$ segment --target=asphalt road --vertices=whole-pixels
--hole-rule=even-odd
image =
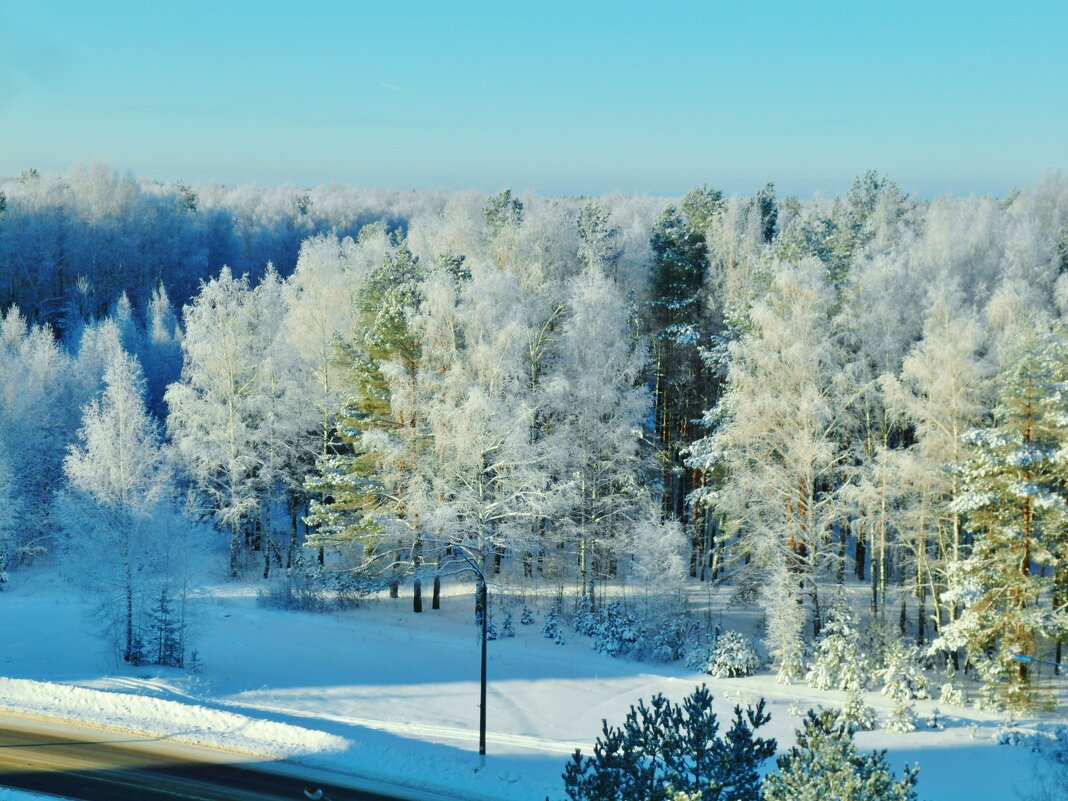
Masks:
[[[196,748],[163,740],[18,718],[0,717],[0,785],[92,801],[277,801],[303,799],[306,781],[294,774],[293,766],[287,766],[284,774],[271,772],[272,763]],[[326,785],[319,785],[329,801],[400,801],[387,796]]]

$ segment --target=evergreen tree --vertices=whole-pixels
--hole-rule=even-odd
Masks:
[[[964,435],[974,452],[964,472],[964,491],[954,507],[966,515],[973,540],[970,553],[950,572],[947,599],[964,607],[958,619],[946,626],[935,646],[945,649],[965,647],[984,684],[982,700],[989,705],[1020,709],[1036,703],[1027,666],[1012,659],[1017,654],[1034,655],[1042,638],[1055,633],[1058,618],[1048,605],[1054,576],[1045,566],[1052,566],[1066,519],[1065,501],[1059,490],[1060,468],[1057,454],[1064,440],[1062,411],[1058,407],[1066,343],[1038,319],[1022,324],[1004,352],[993,425]]]
[[[762,239],[766,243],[770,243],[775,234],[778,217],[778,212],[775,195],[774,183],[768,182],[757,194],[754,199],[754,204],[759,215]]]
[[[706,232],[710,223],[722,210],[722,194],[703,186],[692,191],[684,198],[680,209],[668,207],[654,225],[650,242],[653,258],[649,310],[655,410],[654,427],[661,467],[662,497],[664,513],[688,524],[691,511],[686,502],[687,496],[700,483],[697,472],[685,464],[686,449],[701,435],[695,422],[713,403],[713,379],[699,349],[710,344],[711,331],[707,314],[705,287],[709,266]],[[691,533],[697,543],[700,532],[693,525]],[[695,561],[690,572],[697,572]],[[700,549],[694,548],[694,560]]]
[[[615,277],[618,262],[622,254],[618,246],[619,231],[609,224],[609,210],[591,201],[582,207],[577,216],[577,225],[580,242],[578,256],[587,269],[599,269],[609,276]]]
[[[756,731],[771,719],[764,711],[764,700],[744,711],[736,705],[731,728],[719,735],[720,724],[712,708],[712,697],[706,686],[701,686],[676,706],[658,693],[647,706],[643,700],[631,708],[622,727],[610,727],[606,721],[594,747],[593,756],[585,757],[578,749],[564,769],[565,790],[570,801],[629,801],[633,799],[665,801],[678,792],[693,793],[702,801],[760,801],[760,765],[775,753],[776,741],[756,736]]]
[[[827,620],[821,630],[821,636],[817,644],[816,660],[805,678],[813,688],[823,690],[833,689],[847,690],[847,685],[866,673],[868,668],[860,647],[859,637],[853,621],[853,614],[840,587]]]
[[[886,657],[886,666],[877,673],[878,678],[883,684],[882,693],[893,700],[894,704],[886,723],[888,730],[902,732],[912,731],[915,727],[915,715],[914,700],[928,698],[927,680],[918,664],[918,653],[915,647],[906,645],[895,639],[890,643]]]
[[[393,593],[402,572],[419,567],[422,546],[417,522],[408,509],[422,463],[420,453],[426,442],[426,421],[420,417],[424,400],[420,395],[421,341],[411,321],[419,309],[426,272],[402,238],[396,236],[381,261],[366,274],[355,299],[353,347],[347,355],[351,391],[338,426],[339,449],[319,459],[317,474],[306,485],[315,494],[308,522],[318,528],[307,540],[310,547],[352,548],[347,565],[391,574]]]
[[[859,755],[853,742],[852,727],[840,720],[833,710],[824,710],[818,713],[810,710],[801,730],[797,731],[797,744],[775,761],[778,769],[764,779],[763,795],[764,801],[915,801],[918,767],[906,768],[900,779],[895,777],[887,761],[885,751]]]

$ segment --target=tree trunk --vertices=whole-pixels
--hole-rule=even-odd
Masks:
[[[440,595],[441,583],[440,576],[435,575],[433,580],[432,601],[432,610],[440,610]]]
[[[854,566],[856,578],[860,581],[864,581],[865,577],[865,570],[866,548],[862,530],[858,528],[855,547],[855,566]]]
[[[421,579],[415,577],[413,584],[413,612],[418,614],[423,611],[421,584]]]
[[[239,525],[235,522],[231,527],[230,555],[229,564],[229,574],[230,578],[236,578],[238,571],[238,556],[241,534],[239,529]]]
[[[835,520],[832,525],[833,531],[837,533],[838,537],[838,560],[836,574],[836,583],[840,586],[844,584],[844,578],[846,555],[846,527],[839,520]]]
[[[813,638],[819,638],[821,631],[821,612],[818,591],[818,585],[815,580],[811,580],[812,589],[813,611]]]
[[[918,588],[917,634],[917,645],[921,648],[926,644],[926,585],[921,582]]]
[[[298,516],[298,503],[295,498],[290,497],[290,520],[291,524],[290,535],[286,559],[286,569],[292,568],[296,554],[296,549],[299,535]]]
[[[125,579],[125,648],[124,661],[136,665],[138,661],[134,653],[133,644],[133,596],[132,573],[128,558],[125,567],[126,574]]]

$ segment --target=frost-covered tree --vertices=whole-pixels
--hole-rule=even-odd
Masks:
[[[349,355],[349,395],[342,413],[338,436],[348,449],[319,459],[318,474],[307,485],[323,499],[313,501],[309,522],[318,528],[310,539],[310,545],[354,548],[351,561],[358,569],[392,573],[394,595],[400,572],[419,569],[423,549],[417,516],[410,511],[411,499],[420,489],[428,427],[423,417],[426,400],[420,387],[421,341],[412,319],[419,311],[426,271],[401,238],[396,240],[377,265],[369,270],[357,293],[354,311],[355,336]],[[415,609],[421,611],[420,593],[416,592]]]
[[[267,272],[250,297],[251,327],[259,337],[260,359],[255,382],[250,386],[248,398],[253,436],[252,446],[255,456],[255,485],[259,495],[254,544],[260,549],[263,562],[263,579],[268,577],[272,561],[280,566],[291,567],[297,554],[298,533],[294,508],[295,496],[302,488],[304,474],[310,466],[317,451],[316,429],[320,422],[316,409],[307,400],[307,370],[284,327],[285,309],[284,286],[279,276],[269,265]],[[283,553],[280,542],[288,528],[288,544]],[[287,509],[291,514],[280,514]]]
[[[609,210],[603,206],[591,202],[584,205],[579,211],[576,219],[580,244],[578,252],[579,257],[588,269],[599,269],[609,276],[615,276],[618,261],[622,255],[617,242],[619,231],[609,223]]]
[[[825,690],[831,689],[845,690],[850,680],[859,675],[864,675],[867,670],[866,660],[861,652],[860,641],[851,610],[843,592],[839,590],[826,622],[821,630],[821,635],[816,647],[816,658],[805,679],[816,689]]]
[[[13,307],[0,317],[0,437],[6,448],[6,459],[11,478],[12,499],[19,512],[18,525],[9,541],[9,562],[28,564],[51,547],[54,528],[52,501],[63,477],[63,455],[78,426],[78,410],[84,399],[71,368],[71,358],[57,346],[53,331],[47,327],[31,326],[18,309]]]
[[[7,458],[5,445],[0,438],[0,591],[8,580],[8,571],[15,554],[15,532],[19,517],[19,506],[14,481],[14,477]]]
[[[223,268],[218,277],[204,284],[196,299],[184,309],[185,334],[182,343],[184,362],[180,380],[169,387],[165,396],[169,409],[167,427],[181,461],[203,492],[210,498],[217,522],[229,532],[229,575],[237,576],[242,545],[242,521],[256,509],[256,489],[253,481],[257,468],[257,384],[263,362],[264,332],[255,327],[251,290],[247,278],[235,279],[228,268]]]
[[[624,534],[635,525],[642,513],[646,497],[642,485],[643,471],[639,450],[641,427],[651,407],[651,398],[640,380],[647,358],[645,350],[636,340],[628,320],[626,307],[615,285],[595,266],[570,283],[567,313],[556,344],[557,360],[544,379],[543,400],[550,431],[539,443],[556,471],[557,488],[561,494],[554,520],[555,531],[577,545],[581,590],[593,603],[595,581],[615,573],[615,566],[627,541]]]
[[[776,760],[777,770],[766,777],[763,786],[763,798],[767,801],[827,801],[832,798],[853,801],[915,801],[918,767],[906,768],[900,778],[895,777],[887,761],[885,751],[862,755],[857,753],[851,727],[837,717],[833,709],[819,712],[810,711],[797,735],[797,744]]]
[[[426,418],[432,442],[418,494],[412,500],[411,512],[419,515],[421,540],[443,554],[443,569],[470,568],[482,579],[496,568],[498,555],[525,550],[531,530],[530,521],[547,509],[550,499],[542,457],[531,440],[530,429],[535,405],[527,388],[526,365],[528,340],[517,309],[522,297],[514,278],[495,268],[475,263],[470,280],[457,289],[447,281],[437,286],[420,323],[424,331],[427,391]]]
[[[776,740],[755,735],[757,730],[770,721],[763,699],[753,708],[736,706],[730,729],[720,735],[720,724],[712,706],[713,699],[707,687],[701,686],[677,705],[660,695],[655,695],[647,706],[643,700],[631,708],[622,727],[610,727],[606,720],[591,757],[577,750],[565,767],[564,778],[565,791],[570,801],[629,801],[635,799],[662,801],[675,798],[677,792],[692,793],[701,801],[759,801],[761,784],[759,767],[775,753]]]
[[[883,683],[882,693],[893,700],[894,704],[886,722],[887,729],[903,733],[915,729],[915,715],[914,700],[928,698],[927,679],[919,665],[919,655],[915,646],[907,646],[895,639],[890,642],[886,657],[886,666],[877,672],[877,679]]]
[[[144,381],[136,359],[120,351],[112,355],[105,368],[103,393],[84,407],[78,444],[72,445],[63,466],[70,486],[64,518],[72,555],[81,563],[78,569],[94,573],[105,594],[101,609],[111,609],[121,616],[121,654],[125,661],[135,664],[145,659],[138,633],[137,614],[146,575],[159,547],[159,519],[172,494],[170,466],[161,447],[157,424],[147,413],[144,401]]]
[[[182,364],[181,340],[182,334],[176,313],[165,288],[161,282],[154,290],[146,304],[144,312],[145,328],[139,359],[143,366],[147,386],[149,409],[161,419],[165,417],[166,407],[163,398],[167,386],[179,378]]]
[[[933,647],[947,649],[964,648],[984,683],[983,700],[988,704],[1021,709],[1035,704],[1027,664],[1014,661],[1015,654],[1034,655],[1041,638],[1053,635],[1064,612],[1049,608],[1052,580],[1051,565],[1068,515],[1061,491],[1058,453],[1065,441],[1063,409],[1059,405],[1064,378],[1065,340],[1044,321],[1032,318],[1012,331],[1002,352],[993,425],[966,433],[973,454],[964,471],[962,493],[954,508],[965,515],[973,540],[969,554],[950,571],[946,599],[963,607],[958,618],[946,626]]]
[[[957,606],[941,602],[949,569],[964,557],[963,514],[956,504],[962,493],[961,475],[972,450],[962,435],[982,422],[988,401],[989,369],[979,357],[984,336],[975,317],[961,313],[947,295],[937,297],[925,321],[923,337],[906,356],[899,378],[883,377],[887,407],[912,427],[915,442],[892,457],[890,468],[904,498],[894,514],[896,526],[903,534],[903,545],[911,552],[918,611],[917,641],[921,647],[925,644],[929,602],[936,629],[957,617]]]
[[[706,416],[718,430],[692,447],[691,464],[707,472],[722,470],[723,484],[712,497],[716,509],[739,535],[736,558],[746,557],[744,581],[756,588],[768,618],[766,641],[783,679],[800,677],[803,667],[804,625],[809,613],[802,601],[816,602],[816,582],[826,539],[836,515],[835,480],[841,457],[837,447],[841,395],[834,382],[839,362],[830,333],[827,314],[831,297],[818,263],[811,259],[795,267],[782,266],[767,298],[752,309],[750,331],[731,346],[727,388],[719,405]]]

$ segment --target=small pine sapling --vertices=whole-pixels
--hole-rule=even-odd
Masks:
[[[895,703],[886,721],[886,726],[890,731],[905,732],[914,730],[916,717],[913,700],[928,698],[927,681],[917,661],[916,647],[903,645],[900,641],[895,640],[890,643],[887,654],[887,663],[885,668],[877,673],[883,684],[882,693],[892,699]]]
[[[505,610],[501,633],[500,632],[502,638],[514,638],[516,634],[513,623],[513,615],[511,609]]]
[[[813,688],[821,690],[835,689],[847,690],[846,676],[855,681],[869,671],[861,651],[858,634],[853,621],[853,616],[843,593],[840,589],[818,642],[815,662],[805,677]]]
[[[954,706],[965,706],[968,702],[964,691],[959,685],[956,680],[956,671],[951,660],[947,658],[946,663],[946,680],[941,687],[939,697],[939,701],[944,704]]]
[[[584,595],[577,600],[574,616],[572,620],[572,626],[577,634],[584,636],[591,637],[595,634],[597,623],[591,601]]]
[[[549,609],[544,618],[542,631],[543,637],[551,640],[558,645],[563,645],[565,641],[559,622],[559,613],[557,607],[554,606]]]
[[[524,604],[522,608],[520,619],[521,625],[533,625],[535,621],[533,610],[528,605]]]
[[[760,668],[761,660],[749,638],[735,631],[725,631],[717,640],[712,653],[704,672],[716,678],[731,678],[751,676]]]
[[[930,717],[926,720],[925,725],[926,728],[934,730],[941,730],[946,727],[942,721],[940,710],[937,707],[932,710]]]

